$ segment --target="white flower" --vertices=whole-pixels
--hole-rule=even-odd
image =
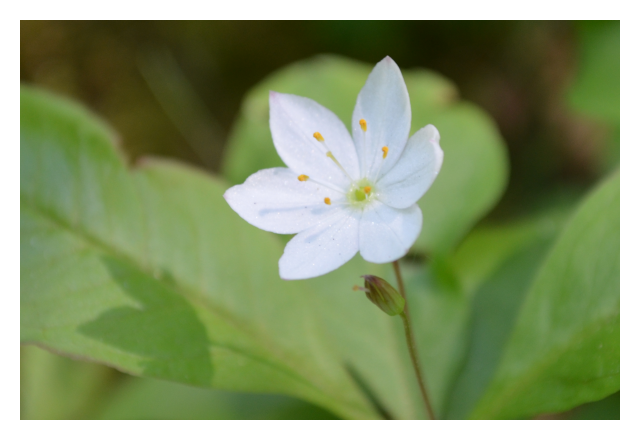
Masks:
[[[344,125],[332,112],[309,98],[270,92],[270,128],[277,152],[288,168],[275,168],[262,170],[252,175],[242,184],[228,189],[224,196],[231,207],[247,222],[264,230],[282,234],[297,234],[286,246],[279,263],[280,276],[284,279],[304,279],[326,274],[347,262],[359,251],[365,260],[376,263],[392,262],[405,255],[418,237],[422,224],[422,213],[416,203],[432,184],[441,168],[443,153],[439,145],[440,135],[434,126],[428,125],[418,131],[407,141],[410,129],[411,113],[408,93],[400,69],[389,56],[374,67],[358,97],[352,119],[352,138]]]

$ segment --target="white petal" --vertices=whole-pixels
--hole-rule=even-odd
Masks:
[[[401,157],[392,169],[379,180],[375,186],[378,198],[382,202],[394,208],[406,208],[414,204],[422,197],[432,184],[441,169],[443,158],[443,152],[439,144],[440,136],[438,130],[432,125],[428,125],[414,134],[409,140]]]
[[[348,188],[350,181],[341,170],[326,154],[329,149],[353,180],[360,178],[358,160],[353,142],[346,128],[336,115],[321,105],[310,99],[293,95],[270,92],[270,127],[274,143],[277,151],[284,163],[296,173],[309,175],[314,180],[339,188]],[[324,145],[313,137],[315,132],[319,132],[324,139]]]
[[[382,175],[392,167],[401,155],[409,135],[411,119],[411,111],[408,92],[399,68],[390,57],[386,57],[375,66],[358,96],[352,119],[352,131],[360,163],[361,175],[374,179],[377,175]],[[360,126],[361,118],[367,121],[367,131],[363,132]],[[382,149],[386,145],[388,149],[388,156],[383,160]]]
[[[286,168],[273,168],[259,171],[248,178],[243,184],[234,186],[225,192],[224,197],[232,208],[245,220],[251,224],[264,230],[284,234],[296,233],[308,228],[335,212],[338,207],[334,204],[330,205],[324,204],[324,198],[329,197],[333,203],[339,203],[344,198],[343,194],[312,181],[299,181],[297,175],[292,171]]]
[[[325,219],[318,224],[298,234],[287,244],[283,255],[279,261],[279,269],[281,278],[289,280],[311,278],[325,274],[339,267],[351,259],[358,252],[358,226],[361,213],[343,207],[334,215]]]
[[[420,208],[416,205],[401,210],[390,207],[378,201],[373,201],[364,210],[360,224],[359,239],[360,253],[365,260],[380,264],[394,261],[404,256],[409,250],[419,235],[422,225],[422,214]]]

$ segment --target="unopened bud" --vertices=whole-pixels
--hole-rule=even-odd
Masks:
[[[371,275],[362,276],[365,280],[365,287],[358,289],[365,291],[367,298],[388,315],[393,316],[400,314],[404,310],[405,300],[402,296],[396,289],[383,279],[379,277]]]

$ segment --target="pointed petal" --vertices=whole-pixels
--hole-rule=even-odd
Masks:
[[[414,134],[409,140],[401,157],[392,169],[381,178],[375,185],[379,200],[392,207],[401,209],[409,207],[418,201],[427,191],[439,173],[443,160],[443,152],[439,144],[440,136],[438,130],[432,125],[428,125]]]
[[[376,65],[367,80],[358,97],[352,119],[352,131],[360,163],[361,176],[375,178],[376,174],[382,175],[392,167],[401,155],[409,135],[411,120],[411,111],[408,92],[400,70],[394,61],[390,57],[386,57]],[[367,131],[363,132],[360,126],[360,119],[367,121]],[[383,160],[382,150],[384,146],[388,146],[388,156]]]
[[[283,255],[279,261],[280,277],[289,280],[311,278],[325,274],[339,267],[351,259],[358,252],[358,226],[361,213],[343,207],[334,215],[295,236],[287,245]]]
[[[259,171],[248,178],[243,184],[234,186],[226,191],[224,196],[231,208],[250,224],[267,231],[285,234],[297,233],[314,225],[335,212],[338,207],[334,204],[330,205],[324,204],[324,198],[329,197],[333,203],[339,202],[344,198],[343,194],[312,181],[299,181],[297,175],[292,171],[286,168],[273,168]]]
[[[360,178],[358,160],[352,139],[343,123],[329,110],[310,99],[293,95],[270,92],[270,127],[276,150],[286,165],[296,173],[309,175],[314,180],[338,188],[348,188],[350,181],[341,170],[326,154],[329,149],[335,157],[353,180]],[[316,132],[320,133],[324,139],[324,145],[313,137]]]
[[[416,204],[401,210],[390,207],[378,201],[372,201],[363,213],[359,233],[359,246],[362,257],[368,261],[381,264],[394,261],[404,256],[409,250],[419,235],[422,225],[422,214],[420,209]]]

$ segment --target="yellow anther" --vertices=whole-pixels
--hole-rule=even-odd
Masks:
[[[371,187],[369,186],[365,186],[363,189],[364,191],[367,195],[370,194],[371,190]]]
[[[353,291],[358,291],[360,290],[360,286],[356,285],[355,284],[352,288]]]
[[[389,149],[387,146],[383,146],[385,147],[382,147],[383,154],[383,158],[384,160],[387,156]]]
[[[318,132],[315,132],[313,135],[313,136],[317,141],[322,142],[324,141],[324,139],[322,135]]]
[[[365,132],[367,131],[367,123],[365,119],[360,119],[359,123],[362,130]]]
[[[303,181],[307,181],[309,178],[309,176],[302,174],[298,176],[298,180],[302,182]]]
[[[329,197],[325,197],[324,199],[324,203],[328,205],[331,205],[331,199]]]

